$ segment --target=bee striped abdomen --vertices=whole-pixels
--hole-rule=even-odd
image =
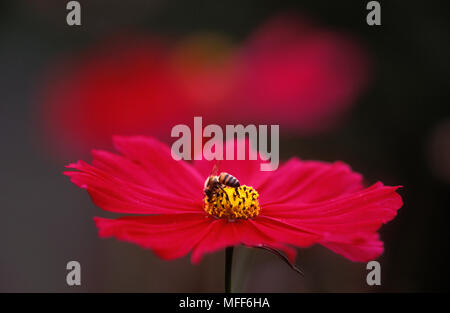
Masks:
[[[231,187],[238,187],[240,186],[240,182],[233,176],[227,173],[221,173],[219,177],[219,182],[224,185]]]

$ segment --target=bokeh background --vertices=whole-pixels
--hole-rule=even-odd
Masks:
[[[82,26],[66,25],[66,1],[56,0],[34,1],[1,1],[0,8],[0,169],[0,292],[222,292],[224,252],[207,255],[199,266],[191,265],[188,257],[167,263],[135,245],[97,238],[92,216],[113,216],[94,206],[85,192],[75,187],[62,174],[65,165],[81,158],[89,161],[90,148],[110,148],[109,138],[112,133],[153,135],[170,143],[170,127],[182,123],[192,124],[193,115],[203,115],[205,124],[246,123],[281,124],[280,153],[283,160],[292,156],[329,161],[342,160],[363,174],[368,183],[380,180],[389,185],[403,185],[402,194],[405,204],[395,219],[380,229],[386,251],[379,260],[382,267],[382,286],[367,287],[365,264],[351,262],[319,246],[301,250],[296,264],[307,274],[300,278],[274,256],[258,250],[239,248],[236,255],[234,290],[248,292],[395,292],[448,290],[448,233],[450,169],[450,54],[448,6],[444,1],[381,1],[382,26],[367,26],[365,1],[82,1]],[[82,268],[82,286],[69,288],[66,283],[66,262],[78,260]]]

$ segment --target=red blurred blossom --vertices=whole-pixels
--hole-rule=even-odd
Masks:
[[[222,161],[219,169],[237,177],[243,184],[254,187],[259,193],[261,210],[259,215],[253,218],[232,220],[214,217],[205,213],[203,199],[203,183],[210,174],[213,162],[203,160],[192,163],[173,160],[168,146],[148,137],[114,137],[114,145],[120,154],[97,150],[93,151],[94,161],[90,164],[80,161],[67,167],[76,170],[64,172],[74,184],[87,190],[95,204],[107,211],[137,215],[111,219],[96,217],[95,222],[101,237],[113,237],[151,249],[160,257],[167,260],[182,257],[192,251],[192,263],[198,263],[204,254],[240,244],[250,247],[267,247],[283,251],[293,263],[297,251],[293,247],[306,247],[316,244],[320,244],[353,261],[367,261],[378,257],[383,251],[383,244],[377,232],[381,225],[393,219],[403,200],[396,192],[397,187],[385,186],[379,182],[367,188],[363,188],[361,175],[352,171],[349,166],[341,162],[329,163],[314,161],[304,161],[294,158],[273,172],[260,172],[261,160],[251,161]],[[235,145],[248,147],[248,143],[239,140]]]
[[[80,148],[87,151],[92,145],[103,145],[110,140],[112,134],[129,134],[148,133],[169,135],[172,126],[168,122],[169,117],[175,121],[183,115],[187,99],[183,97],[175,78],[169,70],[168,47],[159,40],[148,38],[144,39],[117,40],[100,44],[99,49],[94,49],[70,61],[59,64],[53,72],[47,75],[45,86],[41,93],[42,113],[42,121],[46,135],[53,139],[63,150],[69,148]]]
[[[254,109],[246,113],[246,117],[266,123],[278,123],[285,128],[302,133],[322,131],[333,126],[352,105],[367,83],[369,64],[366,53],[353,38],[340,33],[316,26],[305,19],[300,19],[293,16],[278,16],[268,22],[253,33],[240,53],[238,58],[240,77],[239,89],[235,101],[247,105]]]
[[[202,116],[207,124],[213,123],[221,125],[232,123],[279,124],[281,132],[291,131],[302,134],[326,130],[335,125],[355,101],[366,83],[368,75],[368,63],[365,53],[352,38],[314,25],[299,17],[278,16],[255,31],[241,47],[235,48],[223,37],[212,34],[199,34],[187,37],[174,44],[167,45],[153,38],[128,39],[118,38],[112,43],[104,43],[69,62],[63,62],[56,71],[48,75],[42,93],[42,119],[47,137],[64,151],[71,149],[105,145],[111,135],[149,134],[168,140],[172,126],[182,123],[191,123],[193,116]]]

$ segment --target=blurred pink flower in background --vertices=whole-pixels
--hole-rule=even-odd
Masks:
[[[241,51],[239,57],[240,82],[236,102],[251,106],[254,109],[249,111],[247,115],[263,123],[278,123],[293,132],[308,133],[329,128],[352,106],[368,80],[368,60],[365,52],[351,37],[326,29],[317,27],[303,19],[297,19],[291,16],[277,16],[255,31]]]
[[[87,152],[92,146],[107,143],[112,134],[130,134],[147,133],[160,134],[164,132],[170,134],[170,127],[166,127],[169,118],[176,121],[187,106],[171,72],[169,71],[168,48],[157,40],[147,39],[135,39],[119,40],[102,44],[99,48],[91,50],[66,63],[56,65],[56,71],[48,75],[41,95],[43,124],[46,135],[62,150],[76,148]]]
[[[205,123],[222,125],[232,123],[279,124],[281,131],[304,135],[329,129],[346,113],[366,85],[368,76],[368,62],[365,53],[352,39],[339,33],[316,27],[302,19],[288,16],[278,16],[260,27],[239,47],[234,47],[223,37],[211,33],[197,34],[167,44],[153,38],[127,39],[120,37],[113,42],[103,43],[87,52],[54,66],[45,80],[40,100],[40,109],[46,139],[61,152],[76,149],[86,152],[93,146],[106,147],[111,135],[150,134],[169,141],[171,127],[181,123],[192,123],[193,116],[203,116]]]

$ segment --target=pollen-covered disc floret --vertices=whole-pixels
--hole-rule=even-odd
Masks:
[[[251,187],[243,185],[237,188],[231,187],[225,187],[222,189],[218,189],[210,198],[205,196],[204,200],[205,206],[204,208],[207,213],[218,218],[239,219],[247,219],[256,217],[260,211],[260,207],[258,199],[259,195],[257,191]]]

